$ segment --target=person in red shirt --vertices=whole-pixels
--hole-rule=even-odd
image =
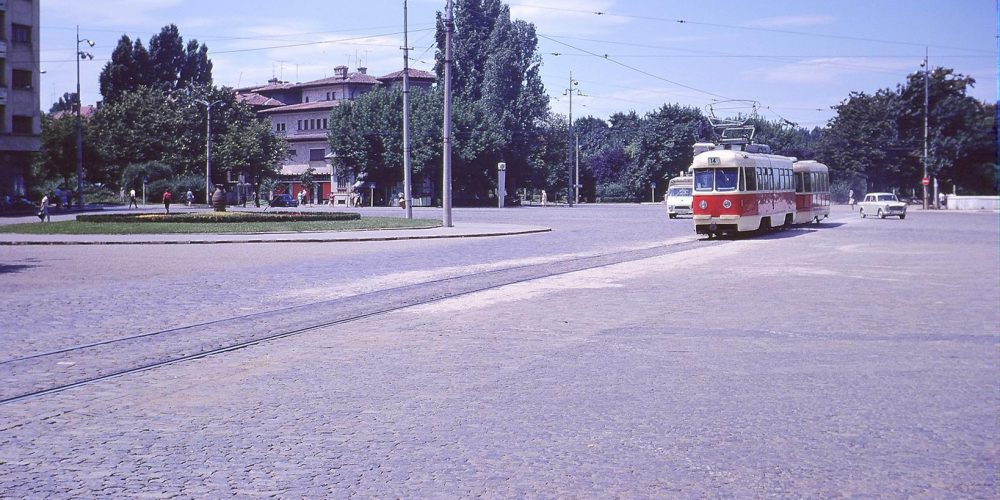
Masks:
[[[165,208],[167,214],[169,214],[169,208],[171,203],[171,199],[172,197],[170,191],[166,189],[163,195],[163,201]]]

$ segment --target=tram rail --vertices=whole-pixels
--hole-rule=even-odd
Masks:
[[[0,389],[0,405],[18,402],[113,378],[219,354],[328,327],[450,298],[523,282],[721,244],[721,241],[691,240],[641,249],[578,257],[551,262],[510,267],[438,279],[339,298],[314,302],[122,337],[52,350],[0,361],[0,377],[9,382]]]

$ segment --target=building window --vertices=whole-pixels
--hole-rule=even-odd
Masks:
[[[6,106],[0,104],[0,133],[7,131],[5,116],[6,118]]]
[[[26,25],[12,23],[12,42],[18,43],[31,44],[31,27]]]
[[[23,70],[12,70],[11,74],[12,78],[12,88],[16,89],[29,90],[32,88],[32,72]]]
[[[286,151],[286,155],[288,159],[294,159],[297,157],[297,153],[295,149],[289,149]]]
[[[325,149],[321,148],[316,149],[309,149],[310,157],[310,161],[325,161]]]
[[[323,130],[328,129],[328,119],[325,118],[322,120],[323,124]]]
[[[277,123],[275,127],[276,132],[282,133],[281,132],[286,132],[286,124],[284,123]]]
[[[332,93],[328,92],[326,94],[326,99],[327,101],[331,100],[331,94]]]
[[[310,101],[310,99],[307,95],[305,98],[305,103],[309,103]]]
[[[24,134],[29,135],[33,133],[33,121],[31,116],[26,116],[14,115],[12,121],[12,133],[17,134]]]
[[[302,120],[298,120],[297,123],[297,129],[295,130],[301,130],[303,129]]]

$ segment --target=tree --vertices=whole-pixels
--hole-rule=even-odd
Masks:
[[[993,109],[967,95],[967,89],[976,85],[973,78],[955,72],[951,69],[938,67],[928,73],[928,174],[947,184],[960,184],[970,191],[986,193],[992,191],[992,161],[995,144],[991,139]],[[923,174],[923,149],[924,97],[924,73],[913,73],[897,90],[900,100],[898,124],[903,142],[912,146],[907,157],[906,184],[915,185]]]
[[[77,149],[76,136],[76,116],[67,114],[57,118],[47,115],[42,115],[41,140],[41,147],[33,162],[32,175],[36,180],[50,180],[59,179],[64,186],[75,186],[76,170],[76,153]],[[100,165],[100,157],[94,138],[93,128],[90,124],[88,119],[84,118],[81,125],[83,137],[84,151],[84,164],[89,172]],[[93,182],[98,179],[92,178],[88,175],[87,181]]]
[[[284,137],[272,133],[269,120],[256,118],[248,107],[239,103],[237,110],[233,114],[236,121],[219,137],[213,147],[213,168],[225,172],[234,172],[243,174],[247,182],[254,186],[258,207],[262,182],[267,179],[275,178],[287,153],[287,142]]]
[[[331,114],[329,139],[331,150],[342,164],[356,175],[381,187],[390,187],[403,180],[402,95],[400,90],[376,89],[334,108]],[[411,116],[411,165],[415,178],[436,171],[441,162],[440,157],[441,133],[440,129],[442,104],[439,93],[416,91],[410,94]]]
[[[455,4],[455,20],[453,86],[455,96],[453,103],[454,147],[453,175],[457,198],[469,202],[475,199],[484,199],[487,191],[494,187],[492,173],[498,161],[506,161],[508,182],[512,192],[526,175],[533,153],[542,140],[539,125],[548,119],[548,101],[539,73],[541,60],[537,52],[537,36],[533,25],[519,20],[511,21],[509,7],[497,0],[458,0]],[[439,78],[443,78],[444,36],[443,22],[439,14],[438,22],[436,68]]]
[[[175,91],[189,87],[210,85],[212,81],[212,64],[208,57],[208,48],[194,40],[190,40],[186,47],[176,25],[170,24],[162,28],[160,32],[150,38],[148,52],[138,38],[134,43],[126,34],[122,36],[112,54],[111,60],[105,65],[100,75],[100,91],[106,102],[115,100],[125,93],[137,90],[142,86],[149,86],[162,91]]]
[[[49,113],[54,114],[59,112],[63,112],[67,113],[75,111],[76,107],[76,93],[65,92],[58,101],[54,102],[50,108]]]
[[[907,148],[901,148],[897,123],[898,101],[896,94],[888,89],[882,89],[871,95],[861,92],[852,92],[848,98],[834,108],[838,113],[830,122],[819,145],[816,158],[829,166],[833,180],[851,183],[852,187],[862,188],[889,189],[898,182],[898,174],[902,167]]]

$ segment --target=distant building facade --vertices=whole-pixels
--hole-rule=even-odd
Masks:
[[[350,74],[346,66],[336,66],[332,77],[303,83],[292,84],[272,79],[266,86],[237,89],[237,99],[251,106],[259,115],[269,119],[275,133],[284,135],[289,145],[288,153],[282,167],[279,185],[274,194],[288,193],[296,197],[303,188],[300,182],[301,175],[312,167],[315,183],[307,198],[315,202],[319,201],[348,206],[358,201],[352,197],[355,180],[351,174],[334,171],[337,163],[328,161],[329,147],[328,134],[337,132],[330,130],[329,118],[334,107],[381,86],[392,88],[402,85],[402,70],[377,79],[367,74],[367,68],[362,67]],[[436,79],[435,75],[424,71],[409,69],[410,83],[412,89],[431,89]]]
[[[40,104],[40,54],[39,45],[40,0],[0,0],[0,195],[23,195],[27,193],[26,184],[33,156],[40,148],[41,121]]]

